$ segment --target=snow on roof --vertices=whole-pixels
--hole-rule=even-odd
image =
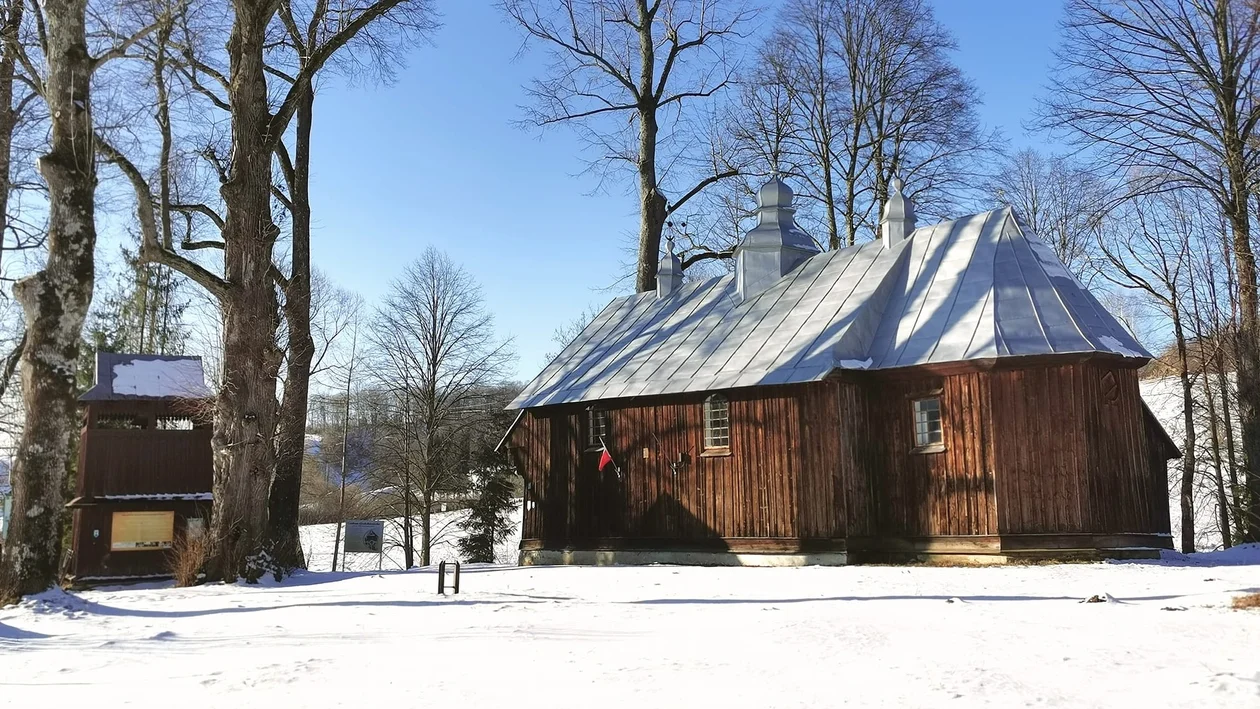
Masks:
[[[81,397],[80,401],[130,399],[161,399],[174,398],[195,399],[210,398],[212,394],[205,381],[201,357],[126,354],[97,352],[96,384]]]
[[[877,241],[813,256],[759,295],[740,302],[732,276],[688,283],[662,299],[652,291],[614,299],[508,406],[519,408],[636,396],[815,381],[838,369],[880,369],[1013,356],[1077,353],[1098,353],[1145,360],[1151,357],[1027,227],[1009,207],[917,229],[903,242],[890,248]]]

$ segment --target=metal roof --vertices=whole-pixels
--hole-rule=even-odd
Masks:
[[[880,369],[1011,356],[1096,352],[1146,360],[1151,357],[1064,266],[1049,246],[1037,239],[1011,209],[1005,208],[916,229],[906,240],[888,249],[879,241],[813,256],[759,295],[740,302],[732,276],[687,283],[663,299],[652,291],[614,299],[524,390],[508,407],[521,408],[627,397],[815,381],[839,369]]]
[[[179,356],[113,353],[97,351],[94,385],[80,397],[79,401],[189,399],[210,398],[212,393],[205,383],[201,357],[194,356]],[[116,390],[115,384],[121,374],[124,378],[121,386]]]

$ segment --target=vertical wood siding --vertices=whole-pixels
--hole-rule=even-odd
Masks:
[[[78,494],[89,496],[211,492],[213,477],[210,429],[174,430],[126,430],[86,429],[82,431],[80,459],[83,473],[79,480]]]
[[[905,371],[864,373],[841,381],[729,391],[730,454],[703,455],[703,394],[601,403],[610,413],[611,433],[607,440],[617,469],[597,470],[599,451],[585,449],[585,406],[558,406],[527,413],[511,438],[515,460],[527,481],[523,537],[553,548],[616,540],[651,548],[657,540],[695,542],[698,547],[722,548],[726,540],[837,540],[849,537],[914,537],[1167,531],[1167,506],[1160,474],[1164,449],[1152,450],[1134,370],[1075,363],[935,376]],[[937,452],[914,450],[912,400],[940,392],[944,446]]]
[[[513,456],[528,481],[523,538],[562,541],[628,538],[716,541],[725,538],[836,538],[844,535],[844,484],[841,478],[841,440],[836,388],[832,383],[729,392],[731,425],[729,455],[705,455],[703,444],[703,396],[693,395],[658,399],[647,405],[609,405],[611,433],[607,441],[619,473],[610,466],[598,472],[599,450],[586,450],[584,438],[585,407],[557,407],[524,417],[512,436]]]
[[[864,436],[873,497],[874,519],[866,534],[899,536],[984,535],[997,533],[992,457],[988,429],[982,422],[989,406],[988,373],[975,372],[941,377],[875,377],[867,387],[869,400],[867,429]],[[940,396],[941,402],[943,449],[935,452],[915,451],[912,401],[925,396]]]
[[[999,525],[1001,533],[1166,533],[1167,496],[1148,447],[1148,423],[1143,413],[1136,370],[1083,363],[993,373],[993,403],[996,428]]]

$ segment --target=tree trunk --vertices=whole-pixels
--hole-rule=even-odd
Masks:
[[[654,18],[645,1],[637,0],[639,22],[640,64],[638,117],[640,122],[640,140],[638,162],[638,172],[641,218],[636,279],[636,292],[654,291],[659,260],[661,238],[668,212],[667,199],[660,193],[656,165],[658,128],[656,99],[654,95],[655,67],[655,43],[652,31]]]
[[[63,489],[77,433],[76,373],[82,327],[91,303],[94,281],[94,193],[96,178],[90,98],[92,64],[85,38],[85,0],[46,0],[42,3],[47,31],[47,76],[44,89],[50,116],[51,136],[49,150],[37,164],[48,186],[48,252],[45,268],[17,283],[13,292],[23,308],[26,336],[20,362],[25,425],[17,447],[12,473],[13,513],[0,568],[0,605],[25,594],[40,592],[56,581],[59,562]]]
[[[404,454],[403,514],[404,520],[404,565],[406,570],[414,567],[414,538],[411,502],[412,498],[410,466],[410,461],[408,456]]]
[[[1258,309],[1255,260],[1250,243],[1250,228],[1245,210],[1233,226],[1234,250],[1239,288],[1239,326],[1236,342],[1237,408],[1240,421],[1244,484],[1243,522],[1244,542],[1260,542],[1260,338],[1260,315]]]
[[[10,43],[16,43],[23,18],[24,0],[9,0],[2,4],[4,14],[0,21],[0,41],[5,42],[0,48],[0,274],[2,274],[4,235],[7,231],[8,217],[7,210],[11,187],[12,142],[17,120],[17,112],[13,104],[13,90],[15,78],[16,54]]]
[[[276,342],[278,306],[271,274],[273,249],[278,232],[270,211],[272,168],[271,118],[263,58],[267,27],[275,11],[274,3],[263,0],[234,0],[235,17],[228,45],[230,61],[229,103],[232,107],[231,136],[233,151],[228,180],[220,187],[226,210],[224,230],[224,279],[228,284],[222,296],[224,319],[223,385],[217,399],[214,439],[215,464],[214,483],[215,510],[211,541],[211,578],[230,580],[241,576],[254,580],[270,566],[263,557],[270,483],[275,461],[274,447],[277,374],[281,357]]]
[[[1252,174],[1248,170],[1248,150],[1242,126],[1247,117],[1240,115],[1243,94],[1252,88],[1239,82],[1249,68],[1239,65],[1240,59],[1227,41],[1237,33],[1231,25],[1231,2],[1218,2],[1213,8],[1213,29],[1221,64],[1220,106],[1223,160],[1227,181],[1227,203],[1224,210],[1230,222],[1238,287],[1239,323],[1236,346],[1237,404],[1240,423],[1246,497],[1244,505],[1244,537],[1241,541],[1260,542],[1260,304],[1258,300],[1256,264],[1250,237],[1249,201]]]
[[[311,285],[309,177],[310,145],[314,92],[307,89],[301,96],[296,113],[296,134],[290,200],[292,242],[291,273],[285,289],[284,315],[288,328],[288,349],[287,372],[278,425],[276,467],[268,504],[268,539],[276,564],[283,569],[300,568],[303,562],[298,523],[299,500],[309,398],[309,380],[315,347],[311,332]]]
[[[1210,442],[1212,449],[1212,460],[1214,467],[1214,480],[1217,496],[1219,521],[1223,547],[1228,548],[1233,547],[1230,523],[1230,506],[1224,483],[1223,472],[1223,462],[1220,445],[1219,420],[1210,378],[1208,361],[1202,352],[1202,340],[1200,340],[1200,363],[1205,395],[1208,409]],[[1221,344],[1219,340],[1215,344],[1218,348]]]
[[[404,569],[414,568],[414,536],[412,498],[411,449],[412,433],[411,425],[414,421],[410,406],[410,391],[405,394],[403,401],[403,453],[402,457],[403,469],[403,525],[404,547]]]
[[[1243,527],[1239,507],[1241,492],[1237,472],[1236,451],[1232,416],[1230,406],[1230,386],[1225,366],[1225,360],[1222,347],[1218,347],[1215,364],[1215,373],[1218,387],[1221,392],[1221,413],[1226,449],[1226,465],[1230,483],[1229,492],[1231,503],[1230,514],[1233,525],[1233,537],[1235,541],[1243,537]]]
[[[638,165],[638,173],[641,216],[636,281],[636,292],[655,291],[661,239],[668,212],[667,200],[659,191],[655,166],[656,143],[658,128],[654,109],[640,111],[640,153]]]
[[[1191,553],[1195,551],[1195,526],[1193,496],[1193,486],[1196,469],[1196,435],[1193,411],[1194,400],[1192,386],[1189,374],[1188,358],[1185,335],[1179,311],[1179,305],[1175,296],[1170,306],[1173,321],[1179,365],[1179,374],[1183,398],[1183,423],[1185,427],[1182,464],[1182,476],[1179,493],[1181,518],[1181,544],[1183,553]]]
[[[422,492],[421,529],[422,538],[421,559],[421,565],[426,567],[431,565],[431,549],[432,545],[431,530],[432,491],[426,487]]]

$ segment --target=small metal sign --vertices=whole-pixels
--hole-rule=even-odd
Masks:
[[[347,521],[344,548],[344,552],[349,553],[361,552],[372,553],[381,553],[384,536],[384,522],[377,520],[367,520],[365,521]]]

